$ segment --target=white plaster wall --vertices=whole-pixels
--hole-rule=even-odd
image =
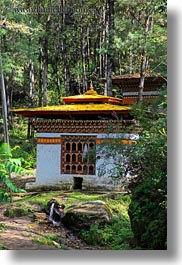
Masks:
[[[140,137],[139,136],[138,134],[122,133],[110,133],[106,134],[100,133],[60,133],[37,133],[37,137],[46,137],[50,138],[61,137],[63,135],[69,135],[92,136],[97,136],[98,139],[113,138],[118,139],[116,138],[127,139],[136,140]]]
[[[36,183],[41,184],[48,184],[55,183],[60,177],[60,165],[61,149],[61,145],[59,144],[37,144],[37,166],[36,179]]]
[[[117,171],[116,169],[117,165],[116,164],[116,160],[109,151],[106,147],[102,146],[97,146],[96,149],[96,175],[102,179],[103,181],[103,177],[106,178],[117,175]]]

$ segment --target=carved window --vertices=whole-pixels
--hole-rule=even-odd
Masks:
[[[70,174],[70,166],[68,165],[66,165],[66,174]]]
[[[73,152],[76,151],[76,143],[72,143],[72,150]]]
[[[76,161],[76,154],[73,154],[72,157],[72,163],[75,163]]]
[[[70,161],[70,154],[66,154],[66,162],[69,163]]]
[[[70,150],[70,143],[66,143],[66,151],[69,152]]]
[[[82,143],[79,142],[78,145],[78,151],[82,151]]]
[[[88,175],[95,175],[95,160],[96,151],[95,153],[96,145],[96,137],[94,136],[63,136],[62,139],[63,139],[62,143],[61,168],[61,173],[64,174],[69,174]]]
[[[80,164],[77,168],[78,173],[79,172],[82,172],[82,166]]]
[[[87,167],[88,166],[84,165],[83,170],[83,174],[87,175]]]
[[[89,175],[92,175],[94,170],[92,165],[90,166],[89,167]]]
[[[75,174],[76,172],[76,166],[74,164],[72,167],[72,173]]]

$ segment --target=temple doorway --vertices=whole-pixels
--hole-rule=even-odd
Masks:
[[[73,180],[73,189],[76,190],[74,189],[78,190],[77,189],[81,190],[82,189],[82,185],[83,179],[82,177],[74,177]]]

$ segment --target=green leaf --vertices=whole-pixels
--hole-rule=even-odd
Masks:
[[[4,176],[2,176],[2,179],[5,185],[13,192],[27,192],[23,189],[19,188],[14,185],[8,177]]]
[[[11,151],[10,146],[6,143],[4,143],[0,145],[0,159],[6,159],[11,157],[12,155],[11,156]]]
[[[9,198],[6,191],[1,189],[0,192],[0,202],[8,202],[8,198]]]

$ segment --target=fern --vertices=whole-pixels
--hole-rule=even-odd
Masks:
[[[7,202],[8,200],[8,196],[5,190],[1,189],[3,190],[0,190],[0,202]]]
[[[27,192],[23,189],[21,189],[14,185],[11,180],[10,177],[12,173],[19,174],[23,174],[25,170],[24,169],[21,165],[21,158],[13,158],[12,155],[11,150],[8,144],[7,143],[3,143],[0,147],[0,182],[4,182],[2,183],[12,192]],[[8,196],[6,190],[0,189],[0,201],[7,201]]]

